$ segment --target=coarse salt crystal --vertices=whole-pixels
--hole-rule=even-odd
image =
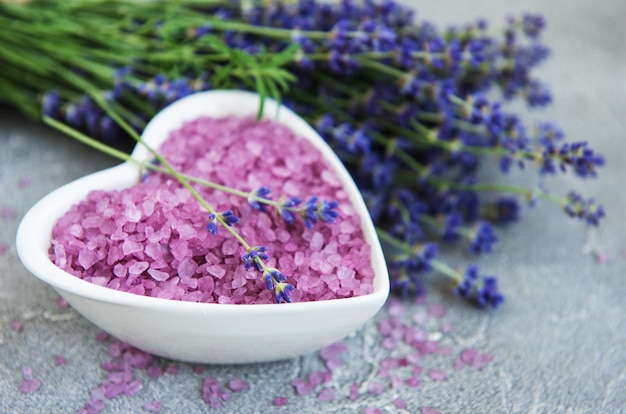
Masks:
[[[19,382],[18,387],[19,391],[24,394],[31,393],[37,391],[41,386],[41,380],[38,378],[33,378],[31,379],[23,379]]]
[[[338,268],[337,273],[337,277],[340,279],[349,279],[354,278],[354,277],[356,273],[353,269],[346,267],[342,267],[344,266]]]
[[[249,383],[245,381],[240,379],[233,379],[229,381],[228,386],[232,391],[237,392],[248,390],[250,388]]]
[[[97,254],[89,249],[86,248],[81,250],[78,256],[78,261],[81,266],[86,270],[92,267],[98,260]]]
[[[207,266],[207,271],[212,275],[219,279],[220,279],[224,276],[226,272],[224,268],[220,265],[212,265],[208,267]]]
[[[135,263],[128,269],[129,273],[134,274],[140,274],[147,270],[149,266],[149,262],[140,261],[142,262],[137,262]]]
[[[194,275],[198,266],[196,262],[192,259],[188,257],[184,257],[186,258],[182,259],[177,268],[178,275],[182,278],[189,278]]]
[[[123,242],[122,246],[122,250],[124,254],[126,256],[134,253],[143,251],[143,247],[144,247],[141,243],[135,242],[132,241],[127,239]]]
[[[222,253],[226,256],[233,255],[237,250],[238,245],[236,241],[232,240],[225,240],[222,245]]]
[[[141,219],[142,215],[141,211],[139,209],[135,208],[127,208],[124,213],[124,216],[128,221],[133,222],[137,222]]]
[[[160,281],[164,281],[168,279],[169,279],[170,275],[168,273],[160,271],[161,270],[152,269],[148,269],[148,274],[155,280]]]
[[[310,248],[314,251],[320,251],[322,248],[324,244],[324,236],[319,232],[315,232],[312,236],[310,242]]]
[[[278,396],[273,399],[273,405],[277,407],[288,405],[288,400],[286,397],[280,396]]]

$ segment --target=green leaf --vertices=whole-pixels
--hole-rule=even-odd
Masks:
[[[267,92],[265,84],[260,76],[256,76],[256,82],[257,92],[258,92],[260,96],[260,100],[259,107],[257,114],[257,120],[261,119],[262,116],[264,112],[265,100],[267,96]]]
[[[296,53],[299,48],[299,44],[293,43],[278,54],[274,55],[271,59],[271,63],[275,66],[282,66],[293,61]]]

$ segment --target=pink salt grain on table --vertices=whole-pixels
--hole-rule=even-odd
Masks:
[[[197,190],[217,211],[232,210],[241,219],[235,227],[251,246],[266,245],[270,259],[267,265],[278,267],[296,289],[292,294],[293,301],[315,301],[353,297],[372,293],[374,273],[370,261],[370,247],[364,239],[359,217],[352,207],[339,179],[317,149],[307,140],[297,137],[286,127],[270,121],[256,121],[252,118],[227,117],[221,119],[201,118],[185,123],[179,130],[173,131],[158,151],[180,172],[247,192],[262,186],[272,189],[272,198],[317,196],[321,200],[338,201],[340,214],[333,224],[317,222],[310,230],[300,221],[288,225],[271,207],[266,213],[253,210],[246,199],[198,185]],[[266,288],[258,272],[253,269],[246,271],[241,259],[244,250],[225,229],[219,229],[216,236],[206,230],[209,214],[173,177],[151,172],[144,181],[121,191],[94,191],[58,220],[53,232],[49,255],[51,260],[62,269],[89,282],[121,291],[167,299],[211,303],[253,304],[274,302],[273,293]]]

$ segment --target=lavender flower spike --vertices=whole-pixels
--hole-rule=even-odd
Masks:
[[[248,196],[248,202],[253,209],[261,211],[266,211],[265,208],[267,204],[263,203],[264,202],[258,200],[259,198],[262,199],[270,200],[269,194],[272,193],[270,189],[264,186],[263,186],[251,191]]]
[[[286,278],[278,269],[274,268],[266,268],[263,272],[263,278],[266,285],[267,289],[274,290],[277,283],[282,283],[286,282]]]
[[[314,196],[309,199],[300,210],[300,215],[307,228],[312,228],[315,223],[319,220],[323,222],[332,224],[339,214],[335,209],[339,204],[335,201],[328,202],[324,200],[318,203],[318,198]]]
[[[242,261],[244,262],[245,268],[248,271],[253,264],[258,271],[263,271],[263,261],[269,259],[269,257],[266,253],[268,249],[264,246],[256,246],[248,249],[242,257]]]
[[[324,200],[320,204],[317,210],[317,214],[320,220],[326,223],[333,223],[338,216],[338,212],[334,209],[338,206],[338,202],[334,201],[328,202]]]
[[[282,300],[289,303],[292,301],[291,298],[290,293],[294,290],[294,286],[287,283],[281,282],[276,284],[275,289],[275,298],[277,303],[280,303]]]
[[[217,222],[218,216],[226,224],[229,226],[236,224],[240,219],[236,216],[235,216],[232,210],[226,210],[217,214],[209,213],[209,222],[206,227],[208,231],[214,235],[218,234],[217,233],[218,224]]]
[[[281,203],[278,208],[278,211],[281,216],[287,223],[292,224],[295,222],[295,215],[292,209],[300,204],[303,201],[297,197],[286,198],[283,202],[281,199]]]
[[[476,300],[479,306],[483,307],[488,305],[495,309],[504,301],[504,295],[498,291],[497,280],[495,277],[483,277],[483,284],[482,288],[478,291]]]

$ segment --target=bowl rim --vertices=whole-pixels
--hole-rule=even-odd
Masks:
[[[372,302],[384,304],[390,292],[389,277],[382,249],[368,211],[356,185],[338,157],[310,125],[288,108],[269,98],[265,102],[264,118],[272,119],[290,128],[295,134],[312,142],[320,151],[344,184],[348,178],[357,194],[349,190],[348,196],[352,205],[361,218],[361,227],[364,237],[371,247],[370,262],[374,272],[373,291],[368,294],[354,297],[317,301],[274,304],[228,304],[182,301],[140,295],[97,285],[73,275],[56,266],[48,257],[52,230],[57,221],[72,205],[81,200],[91,191],[103,188],[89,187],[94,183],[100,183],[109,189],[122,189],[129,185],[113,185],[129,179],[125,175],[139,174],[139,168],[130,161],[80,177],[50,192],[29,209],[19,224],[16,236],[17,253],[24,266],[35,276],[60,291],[102,302],[129,306],[163,310],[176,313],[205,313],[209,308],[212,313],[249,313],[261,314],[280,312],[283,307],[289,312],[302,313],[324,306],[330,309],[341,308],[351,304],[356,306]],[[201,116],[185,110],[189,105],[196,105],[206,99],[221,99],[244,100],[250,107],[252,99],[258,104],[259,94],[245,91],[232,90],[214,90],[196,93],[177,101],[160,111],[147,125],[142,135],[154,148],[161,144],[157,141],[166,139],[170,131],[179,128],[185,120],[167,123],[167,115],[185,112],[187,121]],[[139,161],[148,154],[138,143],[130,155]],[[277,113],[273,119],[267,115],[271,112]],[[118,181],[109,179],[118,176]]]

